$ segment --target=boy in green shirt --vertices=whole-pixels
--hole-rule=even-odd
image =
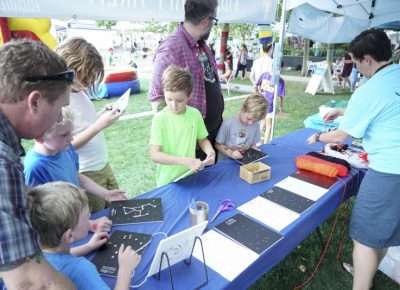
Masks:
[[[208,134],[201,114],[198,110],[186,105],[191,96],[193,86],[191,73],[185,69],[175,66],[171,66],[165,70],[162,79],[162,85],[164,92],[166,104],[165,108],[154,116],[152,123],[150,146],[151,159],[158,164],[156,174],[156,180],[157,186],[162,186],[169,183],[190,170],[196,172],[207,166],[215,163],[215,152],[207,138]],[[207,156],[205,160],[196,159],[195,152],[197,143]]]

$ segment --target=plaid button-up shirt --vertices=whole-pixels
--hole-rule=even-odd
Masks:
[[[154,57],[152,77],[149,92],[148,98],[150,102],[163,100],[164,98],[161,82],[163,74],[166,68],[171,65],[176,65],[184,68],[188,67],[193,77],[193,95],[187,104],[198,109],[205,119],[206,113],[206,95],[204,81],[204,73],[199,60],[200,45],[203,47],[218,82],[218,74],[215,60],[210,49],[206,44],[204,40],[198,42],[187,32],[182,23],[181,23],[177,30],[165,39],[159,46]],[[222,98],[222,94],[220,93],[214,97]]]
[[[0,109],[0,271],[4,271],[9,270],[20,264],[26,257],[30,257],[39,252],[40,248],[37,235],[33,229],[30,220],[29,211],[27,205],[27,189],[24,182],[23,167],[20,156],[24,154],[24,150],[11,125]]]

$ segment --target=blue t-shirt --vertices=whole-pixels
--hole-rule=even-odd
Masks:
[[[344,117],[341,121],[339,128],[343,131],[352,136],[358,138],[363,138],[363,146],[368,155],[369,163],[369,167],[377,171],[385,173],[400,174],[400,73],[400,65],[394,64],[384,68],[378,72],[363,85],[356,90],[349,102]]]
[[[67,254],[55,253],[44,253],[46,260],[58,271],[64,274],[68,278],[70,279],[77,289],[82,290],[94,290],[92,289],[100,290],[105,289],[109,290],[110,289],[105,283],[102,279],[97,271],[96,267],[90,261],[83,257],[78,257],[71,255]]]
[[[275,86],[272,82],[272,76],[269,72],[265,72],[260,75],[260,76],[255,85],[260,87],[260,92],[268,102],[269,106],[268,109],[268,113],[272,113],[273,111],[273,106]],[[278,91],[278,97],[281,96],[285,96],[285,86],[284,81],[281,77],[279,80]]]
[[[79,158],[74,148],[71,144],[67,150],[58,152],[55,156],[47,156],[34,151],[33,149],[28,152],[24,160],[24,168],[25,182],[27,186],[32,187],[54,181],[60,181],[69,182],[78,186],[79,186],[78,175],[77,175],[79,168]]]

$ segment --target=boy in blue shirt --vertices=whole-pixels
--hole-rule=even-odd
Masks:
[[[123,191],[119,189],[109,190],[99,185],[88,177],[79,172],[79,158],[74,148],[71,144],[72,138],[72,112],[67,108],[63,108],[62,113],[62,120],[56,123],[46,132],[42,138],[35,139],[35,145],[27,154],[24,160],[24,171],[26,186],[31,187],[54,181],[65,181],[80,186],[89,192],[105,199],[110,202],[114,200],[124,200],[126,197]],[[107,231],[111,228],[111,223],[107,218],[103,217],[93,222],[91,231]]]
[[[156,175],[156,182],[158,187],[169,183],[190,170],[196,172],[207,166],[215,163],[215,153],[209,140],[207,139],[208,133],[201,115],[198,110],[187,105],[192,93],[193,84],[190,72],[185,69],[174,66],[170,66],[165,71],[162,78],[162,85],[167,106],[161,111],[154,116],[152,123],[150,146],[151,157],[154,162],[158,163]],[[196,158],[195,152],[197,143],[207,156],[204,162]]]
[[[109,288],[100,277],[95,266],[88,260],[83,257],[79,257],[87,254],[105,244],[108,239],[108,234],[103,232],[94,234],[87,244],[72,248],[69,246],[75,242],[84,239],[87,235],[89,227],[89,219],[90,215],[87,196],[83,190],[70,183],[64,182],[52,182],[37,187],[31,190],[28,194],[28,202],[32,225],[39,235],[40,244],[47,261],[57,270],[61,272],[73,282],[77,289],[84,290],[89,290],[93,289],[100,290]],[[122,243],[118,251],[118,258],[119,268],[117,276],[116,284],[114,289],[129,289],[132,273],[139,263],[141,257],[129,246],[125,248]]]

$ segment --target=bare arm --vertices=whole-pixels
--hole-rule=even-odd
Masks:
[[[116,283],[114,290],[124,290],[129,289],[131,278],[135,268],[137,267],[141,260],[141,256],[139,255],[129,246],[125,248],[123,244],[119,247],[118,258],[119,268],[117,276]]]
[[[95,136],[102,130],[108,127],[113,124],[117,120],[118,120],[122,113],[115,109],[107,110],[102,114],[99,117],[93,124],[80,133],[74,136],[72,143],[75,149],[78,149],[82,147],[86,144]]]
[[[336,130],[328,132],[324,132],[320,134],[319,139],[320,142],[329,143],[335,143],[342,142],[351,136],[345,132],[339,129],[336,129]],[[307,139],[307,144],[312,144],[316,142],[317,133],[312,135]]]
[[[168,165],[178,165],[185,166],[192,170],[193,171],[197,171],[203,169],[204,167],[200,159],[198,159],[190,157],[186,157],[176,156],[162,152],[162,146],[156,145],[150,145],[150,152],[152,161],[156,163]]]
[[[110,202],[110,201],[119,200],[125,200],[127,199],[124,193],[124,191],[119,189],[109,190],[99,185],[93,181],[93,180],[86,176],[80,173],[78,173],[78,179],[81,187],[93,194],[105,199],[106,200]]]
[[[234,150],[231,148],[222,144],[216,143],[216,146],[217,150],[226,156],[235,159],[240,159],[243,157],[239,151],[238,150]]]
[[[156,114],[158,112],[158,108],[160,103],[160,101],[152,101],[151,104],[153,114]]]
[[[210,142],[207,138],[203,138],[196,141],[198,142],[200,147],[205,154],[206,154],[206,158],[207,162],[203,165],[208,166],[214,164],[215,164],[215,152]]]
[[[0,277],[2,277],[7,288],[8,289],[30,289],[61,290],[69,290],[76,289],[69,279],[68,279],[61,273],[57,271],[47,262],[42,254],[35,259],[31,259],[14,269],[0,273]]]
[[[92,251],[97,249],[103,245],[108,241],[108,234],[104,232],[99,232],[101,233],[94,233],[94,234],[91,238],[88,243],[70,249],[70,254],[74,255],[75,256],[83,256],[88,254]]]

